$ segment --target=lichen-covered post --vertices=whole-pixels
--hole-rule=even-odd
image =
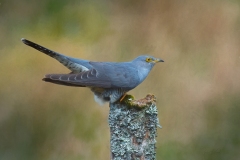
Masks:
[[[148,94],[145,98],[138,100],[133,100],[132,96],[127,95],[121,102],[110,104],[109,123],[111,135],[110,145],[111,151],[111,160],[152,160],[156,159],[156,153],[155,148],[157,132],[157,127],[161,127],[159,123],[158,116],[157,118],[158,113],[156,105],[156,96]]]

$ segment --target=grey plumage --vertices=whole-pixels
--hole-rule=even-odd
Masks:
[[[28,40],[22,38],[22,42],[29,46],[34,48],[54,58],[72,71],[68,74],[49,74],[45,75],[44,81],[62,85],[70,86],[83,87],[89,87],[95,96],[95,100],[99,103],[107,101],[113,103],[120,99],[125,93],[139,85],[147,76],[156,62],[163,62],[163,60],[155,58],[151,56],[145,55],[140,56],[133,60],[129,62],[123,62],[119,63],[111,62],[94,62],[86,60],[78,59],[69,57],[64,55],[50,50],[46,48]]]

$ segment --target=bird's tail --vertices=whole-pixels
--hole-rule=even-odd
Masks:
[[[43,53],[44,53],[49,56],[58,60],[60,60],[60,57],[67,57],[61,54],[46,48],[40,45],[26,39],[22,38],[21,41],[25,44]]]
[[[68,57],[64,55],[51,50],[44,47],[33,42],[23,38],[20,40],[25,44],[43,53],[44,53],[49,56],[57,60],[73,72],[76,73],[78,73],[83,71],[88,70],[86,67],[78,63],[75,62],[77,61],[73,58]],[[82,60],[80,61],[79,59],[79,62],[86,63],[86,61]]]

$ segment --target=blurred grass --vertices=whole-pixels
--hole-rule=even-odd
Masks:
[[[49,160],[60,159],[109,159],[109,129],[107,124],[108,114],[108,106],[100,107],[94,102],[92,93],[88,89],[59,86],[42,82],[43,75],[47,73],[65,73],[70,72],[54,60],[22,44],[20,39],[24,37],[53,50],[75,57],[97,61],[128,61],[141,54],[148,54],[162,58],[165,62],[156,66],[145,81],[138,87],[130,92],[138,98],[145,96],[149,92],[154,93],[158,99],[159,115],[163,129],[159,130],[157,146],[157,159],[239,159],[240,140],[239,117],[240,74],[239,70],[240,32],[240,16],[239,1],[214,0],[208,1],[187,0],[183,2],[173,0],[153,1],[109,1],[105,0],[97,1],[77,1],[73,0],[67,1],[46,0],[40,1],[17,0],[5,1],[0,3],[0,66],[0,159],[14,160],[18,159],[44,159]]]

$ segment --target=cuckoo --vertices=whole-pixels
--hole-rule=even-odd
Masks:
[[[48,74],[43,78],[43,82],[44,81],[66,86],[85,87],[90,88],[94,94],[94,98],[97,103],[102,104],[105,102],[113,103],[119,100],[129,91],[133,89],[143,82],[153,67],[157,62],[165,62],[161,59],[157,58],[147,55],[143,55],[139,56],[133,60],[128,62],[96,62],[80,59],[69,57],[46,48],[33,42],[26,39],[22,38],[22,42],[27,45],[57,60],[70,70],[72,71],[67,74]]]

